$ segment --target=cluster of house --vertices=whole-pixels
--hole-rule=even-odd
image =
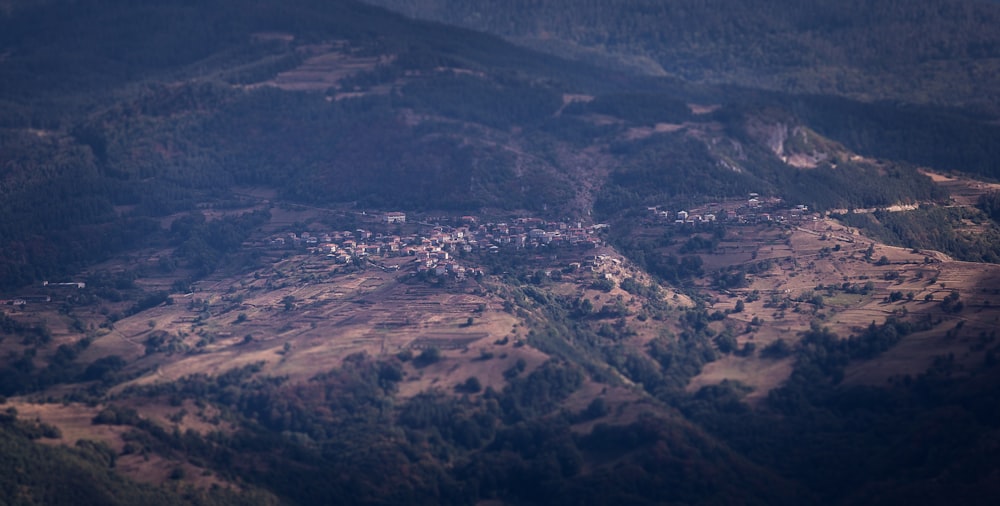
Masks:
[[[439,275],[453,275],[459,278],[476,274],[455,261],[454,256],[465,253],[496,253],[505,248],[524,249],[566,247],[594,248],[603,244],[597,233],[604,225],[584,226],[580,223],[553,222],[535,218],[517,218],[509,222],[481,223],[475,216],[464,216],[458,219],[444,218],[436,222],[425,223],[425,230],[408,235],[386,234],[363,229],[315,234],[308,232],[297,233],[292,232],[270,238],[267,245],[277,249],[306,249],[322,254],[339,263],[347,263],[356,258],[412,256],[419,272],[430,270]],[[406,222],[406,214],[399,212],[383,214],[381,221],[385,224],[401,224]]]
[[[52,302],[52,295],[43,293],[31,295],[21,295],[12,299],[0,299],[0,306],[6,305],[17,306],[24,306],[30,303],[47,303]],[[53,289],[69,288],[82,289],[86,288],[86,282],[56,282],[42,281],[41,287],[50,289],[45,292],[59,293],[52,290]]]
[[[48,281],[43,281],[42,284],[43,287],[66,287],[73,288],[82,289],[86,288],[86,282],[61,282],[51,283]]]
[[[684,210],[673,212],[665,210],[660,206],[651,207],[647,208],[657,221],[666,222],[672,222],[678,225],[687,225],[710,224],[718,221],[733,224],[749,225],[772,222],[798,222],[806,220],[818,219],[819,215],[815,213],[810,213],[808,206],[798,205],[791,207],[784,206],[779,198],[761,199],[758,194],[753,193],[744,201],[731,201],[719,203],[710,203],[690,211]]]
[[[478,224],[475,217],[466,216],[462,218],[463,225],[456,230],[464,231],[469,240],[477,244],[485,244],[487,249],[496,251],[504,247],[511,247],[518,249],[546,247],[577,246],[592,248],[600,246],[604,242],[597,236],[597,231],[607,226],[602,224],[583,226],[580,222],[572,223],[556,221],[548,221],[538,218],[518,218],[508,222]]]
[[[53,301],[50,295],[27,295],[26,296],[22,296],[12,299],[0,299],[0,305],[24,306],[30,303],[47,303]]]

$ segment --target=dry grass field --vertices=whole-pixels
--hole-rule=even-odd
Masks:
[[[737,337],[740,347],[752,341],[758,350],[779,339],[794,344],[815,320],[844,339],[874,323],[879,324],[892,315],[912,319],[929,318],[936,323],[932,329],[907,336],[900,343],[873,360],[856,362],[847,369],[845,383],[883,384],[892,377],[920,374],[939,357],[952,355],[960,364],[980,364],[984,358],[984,345],[1000,324],[1000,266],[952,261],[940,253],[881,245],[857,235],[854,231],[831,220],[821,220],[785,233],[784,244],[772,246],[777,233],[769,227],[759,228],[759,239],[749,227],[740,233],[746,242],[729,246],[720,255],[704,255],[706,265],[726,265],[733,249],[758,247],[757,259],[771,259],[774,265],[769,271],[751,276],[747,287],[715,293],[715,308],[732,310],[736,302],[757,292],[759,300],[745,302],[745,311],[727,316],[745,326],[757,317],[764,323]],[[793,358],[769,360],[754,356],[745,358],[730,356],[707,365],[688,387],[692,390],[727,379],[741,381],[755,389],[746,399],[752,402],[783,382],[792,369]],[[957,292],[965,307],[958,315],[943,311],[940,301]],[[873,287],[867,294],[849,293],[842,289],[843,284]],[[822,298],[822,308],[808,301],[817,294]],[[865,258],[869,246],[873,254]]]
[[[278,73],[273,79],[247,86],[251,88],[263,86],[271,86],[287,91],[324,91],[337,88],[341,80],[359,73],[372,70],[378,65],[390,62],[395,58],[391,56],[372,57],[355,55],[346,42],[339,41],[318,44],[302,45],[296,49],[304,59],[297,68]],[[389,91],[387,87],[383,92]]]
[[[191,296],[175,295],[177,302],[116,322],[115,331],[93,342],[91,353],[130,351],[129,358],[152,362],[153,371],[132,381],[135,385],[171,381],[198,372],[212,374],[259,362],[265,362],[263,373],[301,379],[338,367],[345,357],[359,352],[376,357],[396,354],[407,349],[434,346],[448,353],[476,352],[508,333],[516,319],[496,309],[501,305],[487,295],[471,293],[482,290],[475,282],[458,283],[442,288],[402,282],[410,275],[406,270],[394,273],[372,270],[340,275],[312,283],[279,284],[271,288],[230,291],[258,273],[249,274],[246,279],[212,279],[199,283]],[[145,348],[136,344],[157,330],[177,340],[184,351],[143,357]],[[274,270],[292,271],[308,266],[314,259],[294,257],[277,263]],[[294,301],[288,308],[282,301],[290,298]]]
[[[970,206],[975,205],[979,197],[988,192],[1000,190],[1000,184],[985,182],[963,177],[946,175],[925,170],[922,172],[947,191],[955,205]]]
[[[388,272],[373,268],[347,272],[324,259],[304,254],[279,258],[257,270],[233,276],[213,276],[196,283],[192,293],[171,293],[172,301],[115,321],[110,329],[96,326],[108,320],[102,313],[125,311],[129,303],[75,307],[72,317],[61,313],[58,303],[29,304],[8,313],[22,325],[47,325],[53,340],[35,359],[36,367],[45,367],[58,345],[71,345],[86,335],[70,328],[73,317],[93,323],[92,342],[77,358],[83,365],[116,354],[128,363],[123,371],[133,378],[114,386],[108,393],[113,396],[132,386],[168,383],[193,374],[217,375],[242,366],[264,364],[260,374],[302,381],[339,367],[346,357],[359,353],[383,359],[407,351],[417,355],[430,346],[440,350],[441,360],[421,368],[408,361],[398,395],[401,399],[432,389],[448,393],[474,375],[484,387],[504,388],[504,372],[521,359],[528,374],[549,357],[528,346],[515,346],[523,321],[503,310],[503,302],[475,280],[449,281],[440,286],[413,280],[409,268]],[[38,420],[58,427],[63,437],[48,442],[71,445],[80,438],[102,441],[118,452],[124,450],[126,426],[94,425],[91,420],[103,407],[48,402],[72,391],[70,386],[59,386],[9,402],[25,420]],[[126,401],[126,405],[164,428],[203,433],[229,430],[217,410],[207,405],[197,406],[188,401],[178,406],[159,398]],[[120,471],[144,481],[163,482],[180,467],[187,483],[204,487],[221,482],[188,463],[170,461],[158,456],[123,455],[117,465]],[[19,355],[28,345],[12,338],[0,340],[0,353]],[[152,277],[140,280],[146,286],[170,286],[169,280]],[[304,281],[303,271],[312,274],[311,281]],[[150,345],[154,338],[162,344]]]
[[[233,483],[220,479],[207,470],[196,466],[189,462],[170,459],[154,452],[135,453],[126,449],[128,440],[127,433],[134,429],[123,425],[95,425],[91,421],[103,407],[99,406],[93,407],[77,403],[42,403],[15,400],[7,402],[9,406],[17,409],[19,418],[43,422],[58,427],[61,434],[59,438],[44,438],[39,440],[45,444],[73,446],[79,440],[96,441],[105,444],[119,454],[115,460],[115,469],[122,474],[139,482],[159,484],[168,481],[170,476],[182,471],[185,484],[201,488],[214,486],[235,487]],[[153,403],[137,407],[144,417],[154,420],[163,426],[185,431],[191,428],[204,434],[213,431],[226,430],[226,424],[205,422],[210,419],[205,411],[211,412],[212,407],[198,408],[188,401],[182,407],[169,407]],[[191,412],[185,416],[177,417],[183,412]],[[215,412],[212,417],[219,416]]]

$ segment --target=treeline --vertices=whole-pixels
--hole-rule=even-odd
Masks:
[[[931,207],[912,211],[895,213],[879,211],[871,215],[850,213],[835,216],[846,225],[863,229],[874,237],[889,244],[915,248],[927,248],[937,250],[964,261],[979,262],[1000,263],[1000,228],[975,209]],[[974,235],[966,231],[965,220],[980,223],[980,228]]]

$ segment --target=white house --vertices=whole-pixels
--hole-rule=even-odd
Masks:
[[[404,224],[406,221],[406,217],[405,213],[401,212],[386,212],[383,217],[383,221],[387,224]]]

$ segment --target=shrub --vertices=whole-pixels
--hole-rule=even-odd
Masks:
[[[792,354],[792,347],[783,339],[780,338],[765,347],[761,351],[761,356],[766,358],[775,359],[779,359],[787,357]]]
[[[439,349],[435,347],[429,347],[421,352],[421,354],[414,359],[413,362],[416,367],[425,367],[441,360],[441,353]]]

